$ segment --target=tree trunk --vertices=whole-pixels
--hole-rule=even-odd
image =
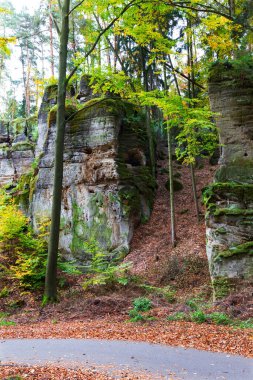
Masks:
[[[189,75],[188,86],[189,97],[190,99],[195,98],[195,78],[193,50],[192,27],[191,21],[192,20],[188,19],[188,28],[190,28],[190,32],[188,32],[187,41],[188,63],[189,68],[190,66],[190,71]],[[200,220],[200,214],[197,195],[195,173],[193,164],[190,165],[190,166],[192,185],[193,196],[195,205],[197,221],[199,222]],[[189,107],[193,106],[190,103]]]
[[[52,4],[52,0],[49,0],[49,9],[50,13],[49,18],[49,24],[50,42],[50,52],[51,60],[50,58],[51,68],[51,76],[54,77],[54,57],[53,40],[53,24],[51,12]]]
[[[235,13],[235,0],[229,0],[228,3],[229,9],[229,13],[231,17],[234,17]]]
[[[169,126],[167,122],[167,128],[168,148],[168,160],[169,174],[170,190],[169,188],[170,194],[170,204],[171,224],[171,241],[172,247],[176,247],[176,237],[175,220],[175,216],[174,197],[173,178],[173,171],[172,152],[171,132],[171,131]]]
[[[168,152],[168,160],[169,178],[170,188],[169,186],[170,206],[170,211],[171,233],[171,242],[173,249],[176,245],[176,232],[175,211],[174,195],[173,178],[174,180],[173,171],[172,151],[171,130],[168,120],[167,122],[167,130]],[[166,64],[164,64],[164,89],[167,94],[168,87],[167,82]],[[164,57],[164,62],[165,60],[165,55]]]
[[[196,212],[197,220],[199,223],[200,219],[200,214],[197,195],[196,181],[194,167],[192,163],[190,166],[191,173],[192,187],[194,200]]]
[[[51,224],[49,241],[45,288],[45,302],[56,301],[57,295],[57,263],[59,239],[60,220],[61,210],[62,183],[63,181],[63,160],[64,146],[65,124],[65,109],[66,87],[67,50],[69,31],[69,16],[70,0],[64,0],[61,12],[61,24],[60,43],[59,66],[58,88],[57,103],[56,139],[55,148],[54,182],[53,189],[53,198],[51,218]]]
[[[151,127],[150,107],[149,106],[145,106],[146,120],[146,128],[149,145],[150,162],[152,171],[152,174],[155,178],[155,156],[154,145]],[[141,47],[142,66],[143,78],[144,89],[147,93],[149,91],[148,78],[146,66],[146,59],[144,51],[145,50]]]

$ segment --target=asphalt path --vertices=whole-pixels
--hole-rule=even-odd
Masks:
[[[221,353],[216,353],[205,351],[138,342],[100,340],[84,339],[2,339],[0,342],[0,374],[1,372],[1,367],[9,363],[14,363],[17,365],[38,365],[42,366],[46,364],[62,365],[66,367],[101,368],[107,368],[107,372],[112,373],[117,370],[127,370],[153,376],[154,379],[160,379],[209,380],[253,380],[253,359]]]

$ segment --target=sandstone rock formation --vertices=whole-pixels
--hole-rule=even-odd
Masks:
[[[60,248],[67,258],[76,258],[78,262],[86,262],[88,259],[93,248],[105,250],[112,257],[117,257],[128,252],[134,226],[141,221],[149,217],[152,206],[155,188],[155,182],[151,175],[147,140],[142,113],[132,105],[117,99],[106,98],[101,100],[92,98],[91,92],[87,90],[87,82],[83,80],[78,98],[83,102],[84,108],[78,111],[74,109],[70,98],[68,102],[64,160],[64,176],[61,223]],[[33,194],[33,198],[30,210],[35,228],[50,218],[52,195],[54,155],[56,128],[55,120],[56,114],[56,97],[55,86],[46,89],[39,115],[39,135],[36,154],[41,156],[38,168],[38,177]]]
[[[0,121],[0,186],[4,185],[17,180],[22,174],[27,173],[31,169],[31,165],[34,160],[34,150],[35,146],[34,142],[27,129],[29,125],[28,120],[26,123],[25,119],[21,119],[12,122],[12,123]]]
[[[209,91],[212,111],[217,112],[217,123],[219,130],[221,149],[220,167],[217,171],[215,177],[215,183],[205,190],[204,195],[207,211],[206,225],[207,237],[207,252],[212,280],[216,297],[222,297],[234,289],[242,287],[248,282],[253,282],[253,84],[252,79],[243,74],[236,78],[233,63],[229,66],[220,64],[215,67],[215,72],[210,76]]]

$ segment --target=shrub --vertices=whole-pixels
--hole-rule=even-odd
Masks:
[[[197,310],[192,313],[190,313],[190,317],[191,321],[195,322],[200,323],[206,322],[207,318],[206,314],[204,312],[200,310]]]
[[[15,322],[9,321],[5,318],[9,315],[5,313],[0,313],[0,326],[10,326],[15,325]]]
[[[125,263],[118,265],[114,262],[109,260],[108,253],[99,246],[98,242],[93,239],[89,241],[84,242],[84,246],[86,253],[90,254],[91,260],[89,264],[86,269],[88,273],[88,278],[84,281],[82,285],[85,291],[91,287],[99,286],[103,286],[112,287],[118,284],[125,286],[133,279],[129,274],[129,270],[132,264],[130,263]]]
[[[154,320],[155,318],[147,314],[148,311],[152,309],[152,303],[148,298],[142,297],[140,297],[133,300],[133,308],[129,311],[130,321],[131,322],[146,321],[150,320]]]
[[[218,312],[214,312],[212,313],[207,315],[208,319],[209,319],[214,323],[220,325],[228,325],[232,323],[232,321],[226,314]]]
[[[46,271],[47,253],[47,242],[41,237],[45,235],[45,225],[42,225],[40,233],[37,237],[29,224],[29,219],[24,215],[12,201],[2,194],[0,194],[0,249],[1,257],[0,270],[5,273],[5,275],[18,280],[21,286],[27,288],[36,289],[43,285]],[[64,263],[60,257],[57,264],[62,271],[69,273],[75,272],[75,268],[72,263]]]
[[[137,311],[144,312],[149,311],[152,307],[152,301],[151,303],[150,299],[144,297],[141,297],[134,299],[133,304],[135,310]]]

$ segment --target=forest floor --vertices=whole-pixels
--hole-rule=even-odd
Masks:
[[[253,357],[253,329],[236,329],[231,326],[220,326],[213,324],[178,321],[169,321],[167,317],[179,312],[188,313],[195,309],[196,304],[205,304],[205,312],[224,312],[230,317],[245,320],[253,317],[253,289],[249,288],[244,292],[212,304],[212,292],[205,249],[205,230],[204,217],[198,224],[195,210],[191,187],[190,172],[188,168],[175,163],[174,168],[183,184],[183,189],[175,193],[177,233],[177,246],[172,249],[170,242],[170,219],[169,194],[165,187],[167,176],[163,169],[166,165],[166,159],[158,162],[158,188],[152,216],[148,222],[139,226],[135,231],[131,246],[131,252],[124,261],[132,263],[131,273],[140,277],[140,282],[161,288],[165,286],[172,292],[170,301],[159,294],[135,284],[127,286],[117,286],[108,289],[99,287],[91,292],[85,292],[82,286],[83,277],[68,276],[68,285],[60,289],[58,304],[41,307],[41,293],[19,292],[13,285],[8,298],[0,298],[0,338],[90,338],[135,340],[216,351]],[[62,378],[58,369],[21,368],[27,379],[110,379],[104,375],[99,375],[93,371],[88,372],[80,369],[75,373],[64,368]],[[144,296],[151,298],[153,306],[144,322],[129,322],[129,311],[135,298]],[[196,169],[196,174],[199,202],[201,204],[201,189],[211,182],[216,167],[206,164]],[[13,375],[16,367],[3,367],[0,379]],[[141,375],[135,376],[122,374],[121,379],[142,379]],[[50,377],[45,377],[46,370],[50,372]]]

